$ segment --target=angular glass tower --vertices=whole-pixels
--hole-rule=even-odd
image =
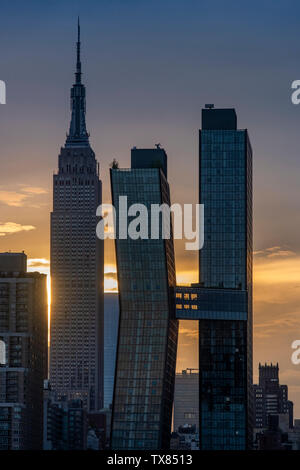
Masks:
[[[176,285],[173,240],[163,240],[160,233],[157,239],[121,239],[118,224],[116,230],[116,247],[120,310],[118,341],[112,420],[111,447],[118,450],[133,449],[165,449],[169,447],[175,374],[178,328],[178,322],[174,317],[171,288]],[[127,196],[127,205],[144,204],[150,212],[151,204],[170,203],[169,186],[167,180],[167,156],[163,149],[133,149],[131,156],[131,169],[111,169],[112,197],[118,220],[120,212],[119,196]]]
[[[238,450],[247,448],[252,437],[251,426],[250,394],[252,381],[252,152],[247,130],[238,130],[235,109],[202,109],[202,128],[200,132],[199,159],[200,180],[199,200],[204,206],[204,245],[199,254],[200,285],[204,288],[215,289],[214,294],[216,301],[220,295],[226,295],[226,306],[217,306],[218,316],[199,318],[200,421],[200,450]],[[231,302],[227,289],[241,292],[234,297],[235,306]],[[238,313],[228,315],[229,311]]]
[[[65,396],[69,399],[82,399],[85,407],[91,410],[102,408],[103,404],[103,292],[104,280],[103,257],[103,242],[96,237],[96,209],[101,204],[102,188],[99,176],[99,167],[90,144],[85,122],[85,88],[81,81],[80,42],[80,31],[78,23],[77,64],[74,84],[71,90],[71,108],[72,114],[70,128],[65,145],[60,152],[58,173],[53,176],[53,211],[51,215],[51,291],[52,295],[51,314],[50,376],[52,389],[57,392],[58,398]]]

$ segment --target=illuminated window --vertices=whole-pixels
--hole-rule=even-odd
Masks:
[[[181,299],[182,298],[182,294],[177,292],[176,294],[176,298],[180,298]]]
[[[190,308],[189,304],[185,304],[184,307],[185,309],[189,309]]]
[[[182,309],[182,305],[180,304],[176,304],[176,309]]]
[[[197,305],[193,305],[191,306],[193,310],[197,310]]]
[[[184,299],[188,300],[189,298],[189,294],[187,293],[184,294]]]
[[[192,292],[191,296],[191,300],[197,299],[197,294],[193,294]]]

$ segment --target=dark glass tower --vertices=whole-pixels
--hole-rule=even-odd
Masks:
[[[51,315],[50,378],[52,388],[57,394],[58,398],[65,396],[69,399],[81,399],[89,411],[103,407],[103,286],[104,282],[103,255],[103,242],[96,237],[96,209],[101,204],[102,188],[99,176],[99,166],[95,158],[95,154],[90,145],[85,122],[85,88],[81,81],[80,40],[80,29],[78,24],[77,61],[74,85],[71,90],[71,122],[65,145],[60,152],[58,173],[53,176],[53,211],[51,215],[51,290],[52,294]]]
[[[199,159],[200,203],[204,205],[204,247],[199,251],[200,284],[206,288],[217,288],[216,296],[229,289],[243,291],[246,296],[246,319],[234,319],[225,312],[214,319],[199,319],[200,416],[200,449],[216,450],[220,449],[237,450],[247,448],[252,437],[251,426],[250,396],[252,380],[252,152],[247,130],[238,130],[235,109],[215,109],[210,106],[202,111],[202,127],[200,134]]]
[[[169,445],[174,387],[178,328],[178,322],[174,317],[170,288],[176,285],[173,240],[163,240],[160,233],[158,239],[121,239],[117,223],[116,232],[116,247],[120,310],[119,330],[113,406],[111,444],[113,449],[167,449]],[[167,156],[163,148],[155,149],[133,149],[131,156],[131,169],[111,169],[112,200],[118,217],[120,212],[119,196],[127,196],[128,207],[136,203],[143,204],[150,210],[151,204],[170,204],[169,186],[167,180]]]

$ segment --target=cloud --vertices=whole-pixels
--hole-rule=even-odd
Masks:
[[[26,194],[24,194],[12,191],[5,191],[1,190],[0,193],[0,202],[1,202],[10,206],[19,207],[23,206],[25,201],[29,196]]]
[[[180,327],[179,331],[180,333],[180,335],[184,335],[190,338],[198,338],[198,329],[189,329],[184,327]]]
[[[295,256],[297,254],[296,253],[288,249],[283,249],[282,247],[278,246],[274,246],[272,247],[271,247],[256,251],[253,252],[254,256],[259,257],[269,258],[274,258],[279,257],[279,258]]]
[[[117,273],[115,272],[106,272],[104,275],[106,279],[112,279],[117,280]]]
[[[37,267],[44,266],[42,267],[50,266],[50,262],[48,259],[42,258],[31,258],[33,259],[28,259],[28,263],[27,261],[28,267]]]
[[[283,313],[281,317],[262,320],[260,323],[254,323],[254,332],[255,338],[265,338],[284,335],[286,336],[288,332],[300,331],[300,323],[299,312],[292,312],[290,313],[284,314]]]
[[[41,187],[25,186],[20,191],[16,191],[7,189],[0,190],[0,202],[9,206],[18,207],[23,207],[27,203],[29,199],[39,195],[47,193],[47,191]],[[30,207],[40,208],[38,204],[32,205],[30,203]]]
[[[28,231],[33,230],[36,228],[34,226],[30,225],[23,225],[12,222],[7,222],[3,223],[0,223],[0,236],[5,236],[10,234],[17,233],[23,231]]]
[[[23,187],[22,190],[23,192],[28,193],[34,195],[46,194],[48,191],[47,192],[44,188],[38,187],[34,187],[28,186],[30,187]]]
[[[49,275],[50,275],[50,261],[48,259],[44,258],[29,258],[27,261],[28,272],[33,272],[37,271],[44,274]],[[48,278],[48,282],[50,282],[50,276]]]
[[[279,250],[276,252],[274,252],[268,255],[268,258],[281,257],[285,257],[292,256],[296,255],[294,254],[296,253],[290,250]]]
[[[104,270],[105,271],[104,276],[104,288],[105,292],[118,292],[118,286],[116,268],[114,265],[105,265]]]

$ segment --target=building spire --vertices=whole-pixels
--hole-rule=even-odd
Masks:
[[[78,15],[77,35],[78,33],[77,44],[77,57],[76,72],[75,77],[76,75],[76,83],[81,83],[81,70],[80,51],[80,45],[81,47],[80,38],[80,22],[79,17]]]
[[[80,22],[78,16],[77,33],[77,54],[75,78],[75,82],[71,90],[71,113],[72,111],[69,133],[67,136],[65,147],[89,147],[89,135],[86,129],[85,116],[86,111],[85,92],[85,87],[81,81],[81,61],[80,50],[81,46],[80,33]]]

